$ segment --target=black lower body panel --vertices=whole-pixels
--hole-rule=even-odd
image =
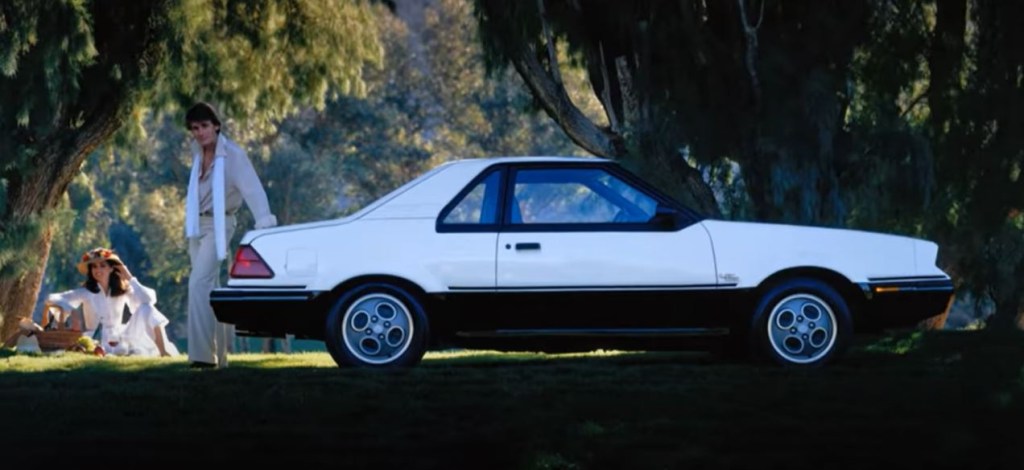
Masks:
[[[432,334],[441,346],[510,350],[572,351],[596,349],[704,349],[710,340],[719,340],[736,327],[746,328],[743,314],[747,312],[750,292],[742,289],[708,289],[669,291],[619,291],[499,292],[449,293],[431,296],[427,309],[430,314]]]
[[[923,320],[946,313],[953,301],[954,287],[950,279],[928,279],[920,280],[876,281],[860,285],[867,296],[863,310],[855,322],[858,327],[862,326],[870,330],[913,327]]]
[[[323,339],[324,335],[326,312],[322,292],[301,290],[238,288],[227,287],[214,289],[211,293],[210,301],[219,322],[235,324],[238,334],[256,336],[281,337],[287,334],[292,334],[299,338]]]

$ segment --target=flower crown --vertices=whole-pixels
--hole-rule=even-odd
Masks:
[[[77,263],[77,270],[83,275],[88,275],[89,265],[101,261],[105,261],[109,264],[124,264],[117,254],[112,249],[99,247],[101,248],[95,248],[83,254],[79,263]]]
[[[81,259],[83,262],[96,257],[101,257],[105,259],[109,259],[114,254],[112,250],[105,248],[98,248],[89,251],[84,254]]]

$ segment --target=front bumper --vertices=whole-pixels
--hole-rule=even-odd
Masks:
[[[323,292],[295,289],[241,288],[234,287],[215,288],[210,294],[210,302],[218,321],[235,325],[238,333],[244,335],[278,337],[290,334],[300,338],[323,338],[326,319],[326,309],[323,303]]]
[[[948,313],[954,297],[954,285],[948,277],[940,276],[930,276],[928,277],[885,278],[869,279],[870,282],[859,284],[865,295],[866,302],[857,321],[870,328],[896,328],[913,326],[923,320]]]

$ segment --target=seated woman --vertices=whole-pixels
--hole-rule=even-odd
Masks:
[[[165,328],[169,321],[155,306],[156,296],[154,291],[138,282],[118,256],[111,249],[97,248],[84,254],[77,266],[80,273],[86,276],[83,286],[69,291],[49,295],[45,303],[46,307],[55,307],[63,311],[60,319],[82,305],[82,321],[72,316],[72,328],[84,330],[84,335],[92,337],[99,328],[101,345],[109,355],[171,356],[179,354],[177,348],[167,339]],[[126,305],[132,315],[126,324],[122,319]]]

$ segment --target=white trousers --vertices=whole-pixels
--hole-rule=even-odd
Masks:
[[[227,355],[229,342],[232,336],[233,325],[221,323],[217,321],[210,303],[210,293],[219,283],[221,264],[216,255],[213,217],[200,217],[200,236],[188,239],[191,265],[188,296],[188,361],[209,363],[224,367],[228,366]],[[226,239],[230,242],[234,232],[236,220],[234,216],[225,216]]]

